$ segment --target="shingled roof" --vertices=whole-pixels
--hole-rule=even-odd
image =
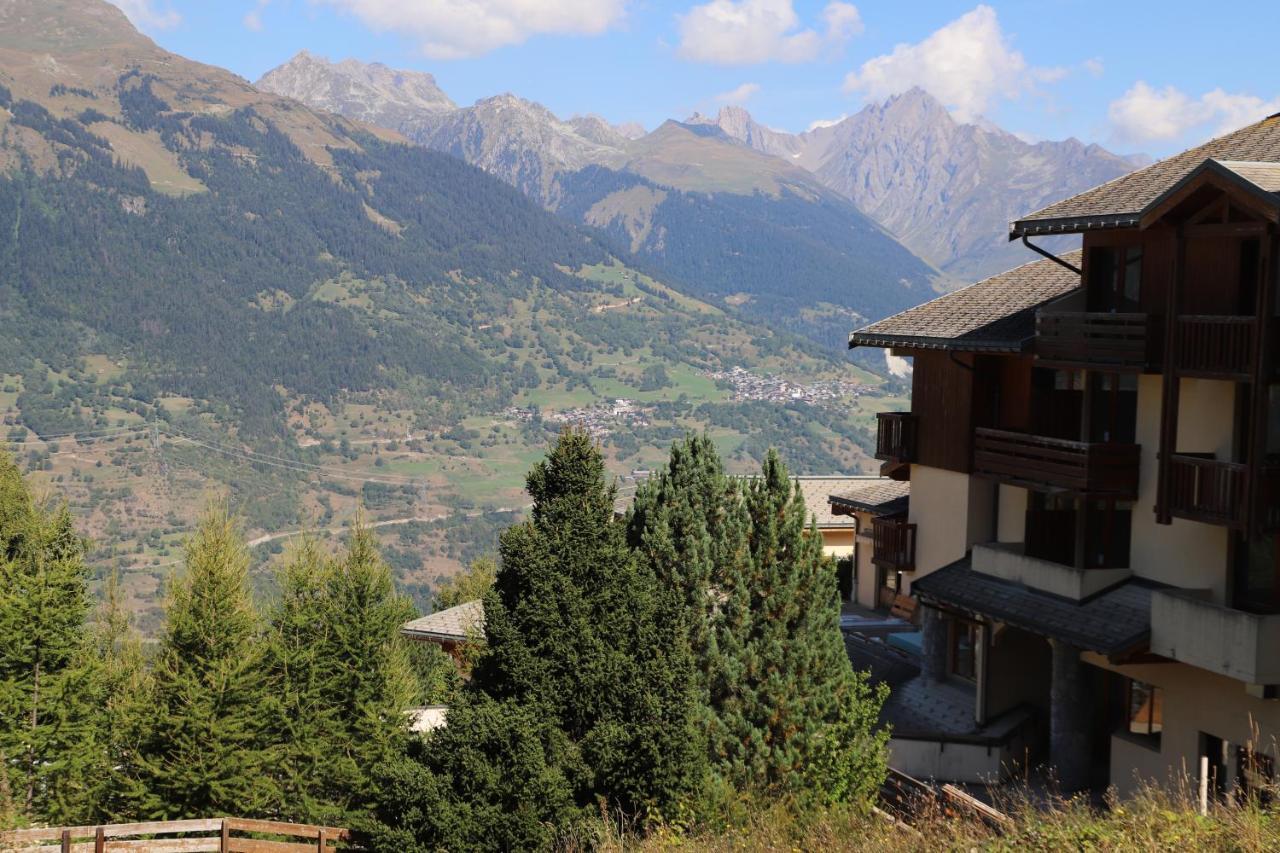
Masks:
[[[1258,122],[1049,206],[1012,223],[1010,227],[1010,238],[1026,235],[1085,231],[1098,228],[1131,227],[1137,224],[1141,212],[1207,160],[1235,161],[1272,167],[1280,165],[1280,113]]]
[[[873,481],[857,488],[829,495],[828,500],[833,510],[852,510],[870,512],[877,515],[887,515],[905,511],[908,506],[911,482],[897,481],[887,478],[878,478]]]
[[[895,347],[983,352],[1022,352],[1035,334],[1035,309],[1081,286],[1080,275],[1051,260],[1046,259],[1032,262],[945,295],[857,330],[850,335],[849,346]],[[1063,254],[1063,260],[1075,266],[1080,266],[1081,251]]]
[[[401,629],[401,633],[411,638],[429,640],[437,642],[464,642],[482,633],[484,629],[484,608],[482,600],[468,602],[418,618],[404,624]]]
[[[1152,586],[1140,580],[1128,580],[1088,600],[1078,603],[972,570],[969,557],[928,574],[912,583],[912,592],[926,602],[947,606],[1004,622],[1034,634],[1059,640],[1084,649],[1110,655],[1131,651],[1149,641]]]
[[[835,515],[829,502],[829,496],[834,492],[847,491],[866,483],[879,481],[879,477],[869,476],[799,476],[792,478],[799,486],[808,511],[814,516],[818,529],[826,529],[856,527],[856,520],[847,516]]]

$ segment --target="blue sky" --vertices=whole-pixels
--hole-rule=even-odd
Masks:
[[[1160,157],[1280,109],[1280,66],[1276,61],[1275,35],[1280,29],[1280,4],[1274,0],[1239,0],[1223,15],[1201,2],[1130,0],[1044,0],[979,4],[931,0],[432,0],[113,0],[162,46],[189,57],[228,68],[252,80],[304,48],[334,59],[352,57],[431,72],[454,100],[462,104],[507,90],[543,103],[562,116],[593,112],[615,122],[637,121],[650,128],[670,118],[738,102],[765,124],[792,132],[839,117],[915,84],[937,94],[962,121],[981,116],[1028,138],[1078,138],[1124,152],[1143,151]]]

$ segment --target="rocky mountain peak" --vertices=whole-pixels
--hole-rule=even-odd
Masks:
[[[367,122],[402,131],[411,126],[425,114],[446,113],[457,108],[453,101],[442,91],[430,73],[392,69],[380,63],[365,63],[352,59],[335,62],[303,50],[286,63],[268,72],[255,85],[262,90],[296,99],[312,106]]]

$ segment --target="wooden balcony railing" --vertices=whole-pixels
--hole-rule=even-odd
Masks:
[[[889,571],[902,572],[914,571],[916,550],[916,524],[909,523],[904,518],[875,517],[873,521],[873,563]]]
[[[915,461],[916,452],[917,420],[913,413],[887,412],[877,414],[877,441],[876,458],[886,462],[909,463]]]
[[[1081,442],[978,427],[974,435],[974,474],[1010,484],[1043,491],[1062,491],[1080,495],[1092,495],[1134,500],[1137,495],[1140,446],[1128,444]]]
[[[1158,319],[1142,313],[1041,312],[1037,313],[1036,357],[1045,366],[1085,369],[1102,369],[1139,371],[1158,366],[1160,360]]]
[[[1217,461],[1210,456],[1187,454],[1174,454],[1171,458],[1169,470],[1169,513],[1176,517],[1208,523],[1236,527],[1245,527],[1248,512],[1246,503],[1248,468],[1245,464]]]
[[[213,853],[319,853],[338,850],[338,845],[350,840],[348,829],[249,819],[213,818],[109,825],[45,828],[0,832],[0,851],[20,850],[32,853],[69,853],[73,851],[136,851],[140,853],[190,853],[195,850]]]
[[[1253,343],[1256,318],[1246,316],[1184,315],[1176,318],[1176,367],[1178,374],[1185,376],[1232,379],[1244,381],[1249,379],[1253,371]]]

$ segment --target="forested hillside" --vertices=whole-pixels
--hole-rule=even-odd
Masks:
[[[867,464],[868,428],[877,409],[887,407],[877,378],[848,365],[840,354],[749,322],[727,305],[703,300],[741,288],[699,266],[688,238],[669,233],[670,255],[701,287],[684,291],[629,266],[608,236],[592,235],[546,212],[504,183],[454,158],[407,144],[397,137],[254,90],[238,77],[161,51],[102,0],[17,1],[0,5],[0,410],[5,445],[43,482],[65,491],[94,543],[95,568],[121,567],[125,600],[154,627],[161,584],[207,492],[223,492],[247,517],[258,561],[298,530],[336,530],[363,505],[406,586],[425,604],[435,578],[496,546],[496,528],[524,506],[520,475],[563,427],[592,429],[616,474],[646,468],[684,431],[708,429],[733,467],[754,467],[772,443],[802,472],[854,471]],[[762,217],[744,196],[739,237],[709,249],[729,254],[751,245],[750,227]],[[778,265],[794,260],[758,254],[762,295]],[[691,220],[709,213],[692,197],[673,214]],[[725,377],[734,368],[753,378],[736,384]]]

